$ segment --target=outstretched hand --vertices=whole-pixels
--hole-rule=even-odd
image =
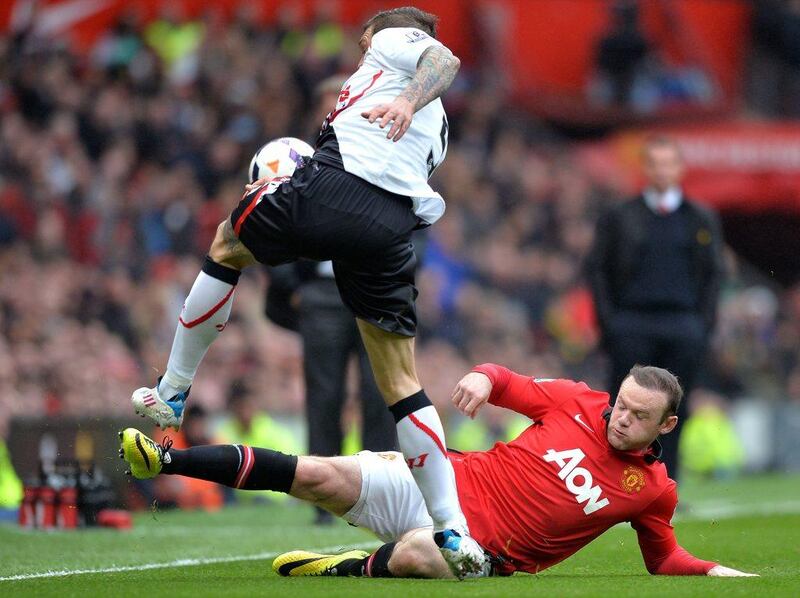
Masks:
[[[486,375],[476,372],[470,372],[457,383],[451,396],[452,403],[465,415],[473,419],[478,412],[488,400],[490,396],[492,388],[492,383]]]
[[[246,194],[248,193],[270,182],[271,177],[262,177],[251,183],[245,185]]]
[[[381,128],[385,128],[391,121],[392,125],[387,135],[387,139],[391,139],[395,142],[399,141],[403,136],[410,126],[413,119],[414,107],[412,103],[406,97],[399,96],[389,104],[381,104],[361,113],[362,117],[368,119],[371,124],[378,121]]]
[[[742,572],[735,569],[729,568],[721,565],[717,565],[707,572],[707,576],[728,577],[758,577],[758,574]]]

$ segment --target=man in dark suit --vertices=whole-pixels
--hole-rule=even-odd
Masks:
[[[668,369],[678,376],[688,396],[704,357],[715,320],[718,293],[723,275],[722,234],[716,214],[685,197],[680,187],[684,166],[680,149],[674,141],[665,137],[653,137],[646,141],[642,150],[643,168],[648,184],[641,195],[612,208],[598,220],[594,247],[588,261],[588,277],[594,297],[603,344],[611,360],[610,394],[615,397],[625,375],[635,363],[647,363]],[[662,439],[663,459],[672,478],[677,475],[677,450],[680,423],[675,433]],[[682,423],[688,413],[685,400],[677,419]]]

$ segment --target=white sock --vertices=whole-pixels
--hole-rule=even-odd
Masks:
[[[390,408],[395,416],[397,433],[400,446],[418,486],[424,497],[428,511],[434,522],[434,531],[451,528],[467,528],[466,521],[460,507],[452,465],[447,457],[442,424],[437,412],[425,395],[423,390],[419,393],[404,399]],[[411,406],[407,402],[405,410],[402,403],[411,401]]]
[[[194,283],[181,312],[166,371],[159,385],[159,394],[164,401],[189,388],[199,365],[210,345],[224,328],[231,311],[235,287],[240,272],[214,263],[207,259],[205,265]]]

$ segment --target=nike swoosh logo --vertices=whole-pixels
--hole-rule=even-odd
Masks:
[[[576,421],[587,429],[592,432],[594,432],[594,430],[585,423],[581,418],[581,414],[577,414],[573,417]]]

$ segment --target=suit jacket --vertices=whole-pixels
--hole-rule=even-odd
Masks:
[[[613,207],[600,217],[597,225],[594,244],[587,261],[587,276],[594,298],[600,328],[605,336],[612,319],[618,309],[620,292],[630,281],[638,255],[646,233],[644,223],[651,213],[641,195]],[[684,196],[683,201],[687,209],[694,242],[691,265],[698,298],[698,312],[702,317],[708,333],[713,328],[719,291],[724,274],[723,255],[723,237],[717,214],[711,210],[701,206]]]

